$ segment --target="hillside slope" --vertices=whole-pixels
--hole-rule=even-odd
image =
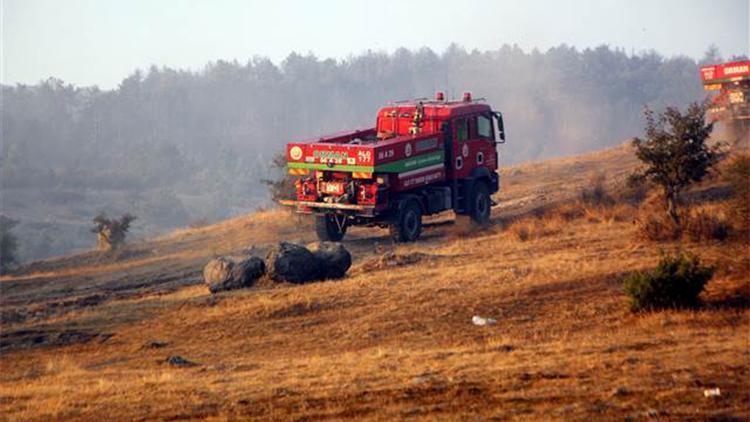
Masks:
[[[675,250],[679,245],[636,241],[631,208],[586,209],[583,218],[536,217],[542,207],[575,199],[594,174],[604,171],[611,189],[616,189],[636,164],[627,146],[581,156],[504,168],[503,187],[490,229],[476,232],[445,217],[433,220],[418,244],[393,246],[383,230],[357,229],[344,241],[356,260],[347,279],[292,287],[264,281],[256,288],[211,296],[200,282],[200,270],[210,257],[221,254],[264,254],[269,245],[282,239],[306,243],[315,237],[302,220],[277,210],[249,215],[199,229],[184,230],[130,246],[116,258],[89,253],[34,263],[20,274],[0,279],[2,318],[0,341],[0,412],[10,419],[189,418],[227,419],[253,417],[268,419],[393,418],[609,418],[662,416],[668,418],[749,417],[750,365],[748,361],[748,252],[745,245],[732,242],[681,245],[720,269],[703,297],[707,305],[697,311],[672,311],[641,315],[630,314],[619,283],[625,274],[654,266],[662,249]],[[496,318],[495,326],[473,326],[473,315]],[[169,356],[181,356],[195,365],[175,366],[165,362]],[[704,389],[720,387],[720,398],[704,398]],[[528,236],[519,236],[521,225],[528,225]]]

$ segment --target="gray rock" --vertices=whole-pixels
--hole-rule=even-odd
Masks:
[[[343,277],[351,266],[352,260],[351,255],[345,247],[341,243],[333,242],[316,242],[308,245],[308,249],[322,264],[321,277],[326,279]]]
[[[153,340],[144,344],[143,348],[148,348],[152,349],[161,348],[168,346],[168,343],[164,341],[154,340]]]
[[[174,355],[167,358],[166,361],[169,365],[176,366],[181,366],[185,367],[192,366],[197,366],[198,364],[194,362],[188,360],[182,357],[177,355]]]
[[[269,277],[276,281],[284,281],[294,283],[303,283],[315,280],[320,278],[322,271],[321,261],[314,256],[309,250],[302,246],[293,243],[285,242],[281,242],[269,250],[266,259],[266,266]]]
[[[252,286],[265,272],[265,264],[263,260],[257,257],[250,257],[241,261],[235,261],[230,258],[224,257],[219,257],[209,262],[204,268],[203,274],[204,280],[212,294],[222,291],[230,290]]]
[[[623,396],[628,394],[629,392],[625,387],[621,386],[615,388],[611,391],[610,395],[614,397],[617,396]]]

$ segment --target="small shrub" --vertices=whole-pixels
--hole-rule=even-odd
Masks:
[[[630,297],[630,306],[633,311],[639,311],[672,308],[686,308],[695,307],[700,304],[699,296],[706,284],[713,277],[714,268],[701,265],[698,257],[681,253],[676,256],[663,256],[655,270],[648,272],[640,272],[632,274],[625,279],[623,285],[625,291]]]
[[[126,235],[129,230],[131,222],[137,218],[129,213],[124,214],[120,219],[113,218],[109,219],[103,211],[93,219],[94,227],[90,230],[97,235],[97,245],[98,249],[107,251],[116,249],[125,242]]]
[[[698,211],[690,214],[686,220],[684,232],[690,240],[697,241],[719,240],[723,241],[728,238],[731,230],[730,225],[722,215],[703,210]]]
[[[528,241],[531,235],[531,230],[530,230],[528,225],[524,225],[518,224],[520,225],[514,225],[513,227],[513,231],[518,239],[522,241]]]
[[[555,207],[551,210],[550,214],[562,220],[567,222],[582,218],[586,215],[586,209],[584,205],[579,201],[569,202],[560,204]]]
[[[633,221],[635,212],[635,209],[631,206],[627,204],[613,204],[615,205],[603,206],[598,206],[586,207],[584,210],[587,221],[594,223],[609,223],[616,222]]]
[[[296,199],[296,189],[295,182],[300,178],[288,174],[287,169],[287,159],[285,153],[279,153],[274,156],[269,167],[269,172],[278,177],[274,179],[262,178],[260,182],[267,186],[272,199],[275,202],[282,200]]]
[[[727,212],[733,226],[744,232],[750,231],[750,156],[746,155],[741,155],[736,157],[727,168],[725,174],[725,178],[729,182],[733,195],[733,199],[728,203]]]
[[[634,217],[635,209],[631,206],[627,204],[617,204],[614,200],[606,205],[602,204],[587,204],[580,200],[561,203],[550,208],[546,212],[543,218],[547,223],[548,228],[557,225],[561,225],[576,220],[584,219],[591,223],[604,223],[628,221],[632,221]]]
[[[649,192],[649,188],[648,184],[640,182],[635,182],[633,183],[625,183],[624,186],[619,187],[616,196],[616,201],[628,204],[632,206],[637,206],[644,202],[648,196]]]
[[[551,235],[557,232],[549,227],[550,223],[549,222],[539,218],[525,218],[527,219],[520,220],[512,224],[509,229],[516,237],[519,241],[527,241],[540,238],[546,236]]]
[[[541,206],[535,208],[530,211],[529,215],[538,219],[542,218],[548,213],[549,209],[549,208],[545,206]]]
[[[605,186],[606,176],[602,173],[595,173],[590,180],[589,187],[584,189],[581,193],[580,198],[583,203],[588,205],[609,206],[614,204],[614,199],[607,191]]]
[[[681,236],[681,228],[675,224],[674,220],[661,213],[652,213],[642,213],[636,221],[639,229],[638,231],[639,237],[648,240],[657,242],[678,240]]]
[[[715,211],[700,208],[687,211],[681,214],[682,223],[680,227],[670,218],[657,209],[647,209],[642,211],[636,221],[639,228],[639,237],[650,241],[661,242],[674,241],[684,238],[697,242],[715,240],[724,241],[729,237],[732,231],[732,226],[722,214]]]

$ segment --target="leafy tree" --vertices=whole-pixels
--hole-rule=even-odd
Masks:
[[[90,230],[98,235],[97,247],[101,250],[112,250],[116,249],[123,244],[131,223],[136,217],[128,213],[124,214],[120,219],[113,218],[109,219],[103,211],[93,219],[94,227]]]
[[[19,222],[3,215],[0,215],[0,274],[7,274],[17,262],[16,252],[18,247],[17,238],[11,231]]]
[[[720,144],[710,146],[706,143],[713,128],[713,123],[706,123],[705,114],[708,106],[707,102],[699,103],[695,102],[688,106],[684,113],[675,107],[669,107],[662,113],[656,114],[647,107],[645,111],[646,126],[645,131],[645,140],[637,138],[633,141],[636,156],[645,164],[645,168],[631,176],[630,183],[634,184],[650,181],[660,186],[663,190],[667,213],[677,227],[681,227],[678,206],[681,192],[693,183],[701,181],[705,177],[709,170],[720,158]]]
[[[284,199],[292,199],[296,198],[296,192],[295,181],[298,179],[288,174],[286,166],[287,162],[285,154],[281,153],[274,156],[270,165],[270,169],[273,173],[282,174],[276,179],[261,179],[261,182],[268,186],[271,197],[274,202]]]
[[[723,62],[724,60],[721,55],[719,48],[716,44],[711,44],[704,53],[703,58],[699,62],[700,65],[704,65],[717,64]]]

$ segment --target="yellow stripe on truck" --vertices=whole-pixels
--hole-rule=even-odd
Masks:
[[[309,173],[309,169],[301,168],[290,168],[289,167],[288,172],[290,175],[308,175]]]

